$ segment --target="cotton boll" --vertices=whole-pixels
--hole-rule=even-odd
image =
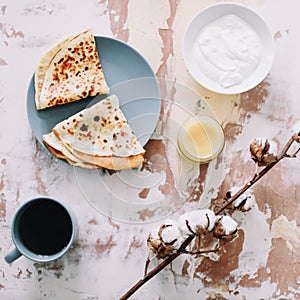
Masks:
[[[178,222],[171,220],[166,221],[157,228],[150,233],[148,237],[147,242],[148,247],[155,255],[159,259],[164,258],[173,253],[179,249],[184,239],[178,226]]]
[[[267,139],[264,137],[260,137],[256,139],[257,143],[258,146],[262,148],[265,148],[266,147]]]
[[[249,191],[245,192],[246,200],[243,204],[241,208],[239,208],[243,211],[248,211],[252,209],[255,205],[256,201],[255,196],[251,193],[253,192]]]
[[[263,156],[267,153],[268,149],[269,145],[268,147],[267,139],[262,137],[254,139],[250,145],[250,149],[251,157],[256,163],[261,163],[263,159]]]
[[[248,211],[254,207],[255,203],[255,197],[251,189],[249,189],[246,191],[236,199],[234,200],[232,204],[234,208],[237,208],[241,210],[242,211]],[[241,188],[242,187],[232,187],[226,194],[228,198],[230,198],[234,196]]]
[[[268,153],[271,154],[275,155],[276,156],[278,152],[277,143],[272,140],[267,141],[269,142],[269,148]]]
[[[229,216],[224,216],[220,219],[220,223],[225,229],[225,235],[229,235],[233,233],[237,230],[237,226],[238,226],[237,222]]]
[[[227,193],[229,193],[229,197],[228,198],[232,197],[234,195],[239,191],[240,187],[233,186],[235,187],[230,188]]]
[[[270,164],[271,163],[276,162],[277,158],[277,145],[274,141],[266,139],[267,138],[257,138],[253,140],[253,141],[250,145],[250,151],[251,157],[257,165],[258,166],[266,166]]]
[[[218,238],[225,238],[233,235],[236,233],[238,224],[237,223],[236,221],[229,216],[227,216],[225,215],[218,218],[216,225],[214,229],[214,235]]]
[[[236,208],[243,204],[244,200],[245,202],[247,198],[247,195],[244,193],[241,195],[233,201],[232,205]],[[237,186],[230,188],[226,194],[226,195],[228,199],[234,196],[241,188],[242,187],[235,187]]]
[[[198,235],[207,233],[209,231],[213,230],[216,220],[217,219],[213,211],[208,209],[203,209],[201,210],[197,210],[186,213],[180,216],[179,221],[179,227],[184,235],[186,236],[191,235]]]
[[[215,214],[212,210],[208,209],[204,210],[203,209],[203,213],[207,216],[208,222],[208,231],[212,231],[215,225],[215,223],[217,219],[216,215]]]
[[[147,239],[147,244],[149,249],[154,253],[156,253],[160,246],[161,246],[161,242],[160,238],[158,234],[159,230],[159,227],[150,232]]]
[[[183,238],[177,222],[173,220],[169,220],[163,223],[160,227],[159,232],[158,234],[161,240],[166,244],[172,245],[175,249],[178,249],[180,246],[183,240]]]

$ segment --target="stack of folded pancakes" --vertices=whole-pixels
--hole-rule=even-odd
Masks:
[[[111,95],[106,98],[66,119],[55,126],[50,133],[43,135],[43,142],[54,156],[64,159],[73,165],[88,168],[105,168],[115,170],[120,170],[134,168],[143,163],[145,151],[137,139],[120,108],[117,96]],[[75,36],[66,39],[45,54],[41,59],[35,75],[35,101],[37,110],[49,108],[58,105],[64,105],[87,97],[109,93],[109,88],[105,79],[93,34],[90,29]]]

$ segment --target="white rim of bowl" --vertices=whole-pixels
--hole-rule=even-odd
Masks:
[[[224,2],[211,5],[199,11],[192,19],[188,25],[184,33],[182,49],[183,49],[183,58],[186,66],[189,72],[194,79],[201,85],[211,91],[221,94],[225,94],[229,95],[242,93],[250,90],[255,87],[263,81],[266,77],[270,71],[273,63],[274,58],[275,46],[275,42],[270,30],[265,21],[255,10],[241,4],[228,2]],[[241,84],[239,84],[229,88],[222,88],[221,84],[217,89],[218,84],[217,84],[205,76],[203,75],[204,80],[199,79],[197,75],[193,71],[193,63],[190,63],[190,55],[188,55],[188,50],[191,44],[187,45],[187,38],[191,31],[193,25],[200,15],[207,13],[213,9],[220,8],[222,7],[234,8],[231,12],[222,11],[220,10],[220,17],[229,13],[234,13],[234,9],[241,9],[249,13],[257,19],[260,23],[264,32],[268,38],[267,42],[269,51],[268,50],[268,55],[262,57],[266,58],[266,66],[264,66],[263,72],[260,73],[260,76],[245,88],[241,87]],[[244,19],[252,28],[252,25],[244,18]],[[211,22],[212,21],[216,18],[212,18]],[[238,16],[242,17],[241,14]],[[260,63],[258,67],[262,64]],[[203,25],[201,28],[206,25]],[[247,77],[251,78],[252,76]]]

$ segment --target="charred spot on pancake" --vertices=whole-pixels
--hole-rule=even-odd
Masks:
[[[74,75],[77,77],[80,73],[80,71],[76,71],[78,72]]]
[[[101,119],[102,122],[101,125],[102,126],[104,127],[107,123],[107,119],[106,118],[102,116]]]
[[[96,122],[97,122],[101,119],[100,118],[98,115],[96,116],[92,119]]]
[[[87,96],[87,92],[85,91],[82,92],[83,96]]]
[[[59,76],[57,72],[54,72],[53,77],[54,82],[55,81],[59,81]]]
[[[58,62],[58,64],[62,63],[64,59],[65,58],[61,58]]]
[[[84,69],[86,71],[89,69],[87,65]]]
[[[82,115],[80,112],[79,117],[83,117],[83,113]]]
[[[69,134],[74,135],[74,132],[69,128],[67,131]]]
[[[114,142],[117,138],[117,136],[114,132],[113,137]]]
[[[117,121],[119,120],[119,117],[117,115],[113,118]]]
[[[84,59],[85,61],[86,56],[83,52],[81,59],[80,57],[80,59],[81,63]]]
[[[72,51],[70,52],[74,54],[74,53],[78,53],[79,52],[79,48],[78,47],[74,47]]]
[[[109,141],[107,139],[103,139],[103,142],[106,143]]]
[[[88,131],[88,126],[84,124],[82,124],[82,126],[80,128],[81,131]]]
[[[92,140],[92,135],[91,131],[86,132],[88,133],[81,133],[80,131],[79,136],[80,136],[86,139],[87,137],[88,140]]]
[[[92,96],[94,91],[94,86],[91,86],[90,88],[89,95]]]

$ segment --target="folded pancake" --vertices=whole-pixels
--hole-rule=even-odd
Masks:
[[[88,163],[85,162],[79,159],[70,152],[68,151],[66,147],[64,147],[62,143],[61,143],[53,132],[50,132],[50,133],[43,136],[43,141],[44,143],[47,147],[50,152],[55,156],[59,158],[67,160],[68,163],[72,165],[90,169],[98,169],[101,167],[99,166]]]
[[[93,166],[115,170],[131,169],[143,163],[145,151],[137,139],[119,106],[119,99],[114,95],[106,98],[97,103],[92,106],[81,111],[56,125],[52,130],[59,143],[56,144],[49,142],[51,133],[43,137],[44,142],[51,152],[58,157],[64,158],[83,167],[89,167]]]
[[[92,30],[87,30],[75,36],[67,38],[45,54],[41,59],[38,67],[35,73],[35,100],[37,109],[44,109],[53,106],[71,102],[91,96],[108,93],[109,89],[104,76]]]

